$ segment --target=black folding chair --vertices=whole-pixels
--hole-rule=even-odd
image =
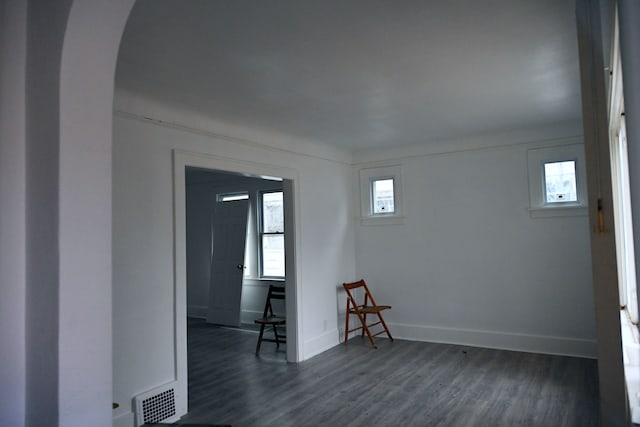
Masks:
[[[273,342],[279,347],[280,343],[286,343],[286,334],[279,334],[277,328],[285,325],[287,320],[283,317],[275,316],[273,310],[272,300],[285,300],[285,287],[280,286],[270,285],[267,297],[263,314],[261,318],[255,320],[255,323],[260,325],[260,331],[256,349],[256,354],[259,354],[262,341]],[[267,338],[263,337],[266,326],[271,326],[273,331],[274,338]]]

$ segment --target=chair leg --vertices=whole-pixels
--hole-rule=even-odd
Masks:
[[[371,344],[374,349],[377,349],[377,346],[375,342],[374,338],[370,332],[368,328],[367,327],[366,331],[368,338]]]
[[[275,337],[277,349],[278,347],[279,349],[280,341],[278,334],[276,325],[274,324],[273,326],[272,324],[274,336]]]
[[[366,331],[366,333],[368,338],[373,348],[377,349],[374,338],[369,329],[366,322],[366,315],[361,315],[357,313],[360,320],[362,324],[362,335],[363,337]]]
[[[348,341],[349,327],[349,319],[350,315],[349,310],[349,302],[347,299],[347,306],[345,324],[345,332],[344,343],[346,346]]]
[[[366,325],[367,318],[367,314],[365,313],[363,313],[363,325]],[[363,328],[362,331],[361,336],[364,337],[365,333],[365,328]]]
[[[386,332],[390,340],[393,341],[393,337],[392,337],[388,328],[381,314],[382,313],[378,313],[378,316],[384,329]]]
[[[258,355],[260,351],[261,344],[263,337],[265,326],[265,324],[261,324],[259,336],[256,349],[256,355]]]

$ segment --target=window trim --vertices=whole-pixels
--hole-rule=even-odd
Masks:
[[[285,280],[286,276],[286,259],[285,262],[285,273],[281,276],[264,275],[263,248],[263,236],[268,235],[282,235],[284,240],[286,231],[280,232],[264,232],[263,198],[265,194],[276,193],[282,193],[283,201],[283,216],[284,214],[284,189],[270,189],[268,190],[260,190],[259,192],[258,214],[257,221],[257,231],[258,237],[257,241],[258,263],[258,278],[261,280]]]
[[[399,165],[393,165],[389,166],[385,166],[365,168],[359,170],[361,225],[381,225],[404,224],[405,220],[404,214],[403,195],[402,167]],[[394,212],[374,213],[373,208],[373,181],[393,179]]]
[[[635,251],[633,236],[633,226],[631,214],[631,192],[629,176],[628,150],[626,136],[626,125],[624,116],[622,114],[611,120],[611,164],[614,210],[614,217],[616,241],[616,256],[618,267],[618,277],[621,309],[626,310],[632,323],[638,325],[639,320],[636,280]]]
[[[528,149],[527,154],[529,181],[529,213],[531,218],[538,218],[572,216],[587,216],[588,199],[587,199],[585,158],[584,147],[582,143],[566,143],[568,144]],[[575,161],[577,201],[546,203],[546,194],[544,168],[545,163],[563,162],[561,161]]]

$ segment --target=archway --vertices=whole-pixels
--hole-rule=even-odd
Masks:
[[[60,91],[60,160],[59,225],[60,239],[59,382],[60,393],[58,405],[60,425],[111,425],[113,414],[110,403],[113,398],[112,247],[112,162],[111,151],[115,70],[120,40],[135,0],[126,0],[116,4],[93,2],[73,3],[65,32],[61,66]],[[179,365],[185,354],[177,347],[185,345],[185,338],[176,335],[176,377],[183,378],[187,365]],[[294,336],[288,360],[299,360],[299,329],[291,324]],[[287,180],[288,191],[294,193],[295,172],[274,169]],[[295,279],[290,286],[293,299],[300,298],[295,293]],[[128,406],[130,395],[120,403]],[[296,318],[287,305],[288,316]],[[268,168],[257,172],[267,176]]]
[[[126,21],[136,0],[73,2],[67,20],[61,59],[59,97],[60,101],[59,184],[59,297],[58,425],[112,425],[112,365],[111,342],[112,338],[111,269],[111,166],[112,118],[115,66],[120,41]]]

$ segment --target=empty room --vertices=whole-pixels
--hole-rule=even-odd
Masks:
[[[625,2],[585,0],[397,1],[126,0],[110,3],[37,4],[4,6],[2,33],[23,47],[3,52],[2,89],[24,101],[0,111],[2,135],[23,140],[22,149],[3,150],[0,202],[23,207],[26,214],[2,221],[3,251],[16,245],[24,251],[4,258],[1,266],[12,284],[2,302],[2,319],[24,318],[12,334],[2,334],[2,380],[16,391],[1,413],[15,425],[110,425],[124,427],[175,423],[201,426],[432,425],[623,426],[639,420],[637,304],[633,224],[637,128],[638,64],[627,55],[640,9]],[[371,339],[357,331],[361,319],[349,312],[347,284],[362,279],[381,306],[388,331]],[[285,293],[274,306],[281,336],[260,342],[271,291]],[[41,90],[39,77],[45,76],[57,90]],[[10,92],[12,75],[27,90]]]

